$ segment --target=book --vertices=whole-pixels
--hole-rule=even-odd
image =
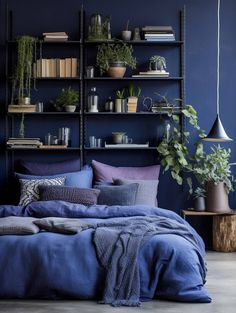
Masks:
[[[61,59],[59,60],[60,66],[59,77],[66,77],[66,64],[65,59]]]
[[[133,75],[131,76],[135,78],[143,77],[147,77],[156,78],[154,77],[159,78],[168,78],[169,76],[169,74],[145,74],[139,75],[141,74],[135,74],[137,75]]]
[[[153,26],[145,26],[141,29],[144,31],[152,30],[153,31],[172,31],[173,33],[173,29],[172,26],[159,26],[155,25]]]
[[[44,36],[67,36],[67,33],[65,32],[45,32],[41,34]]]
[[[11,113],[29,113],[36,112],[36,105],[15,105],[12,104],[8,105],[8,112]]]
[[[23,145],[15,145],[9,146],[9,148],[14,149],[35,149],[40,147],[37,145],[27,145],[21,144]]]
[[[134,143],[130,144],[109,144],[105,142],[105,148],[144,148],[149,147],[149,142],[148,142],[144,144],[132,144]]]
[[[60,149],[67,148],[67,146],[65,145],[40,145],[39,148],[42,149]]]
[[[68,38],[66,37],[67,38],[61,37],[52,38],[44,37],[44,41],[57,41],[55,42],[60,41],[68,41]]]
[[[159,70],[149,70],[145,72],[139,72],[139,75],[164,75],[164,76],[168,74],[169,76],[169,72],[166,72],[164,69],[163,71]]]
[[[78,75],[78,71],[79,73],[78,68],[78,62],[77,58],[71,58],[71,77],[77,77]]]
[[[72,72],[71,74],[72,70],[72,59],[70,58],[66,58],[65,61],[65,77],[72,77]]]

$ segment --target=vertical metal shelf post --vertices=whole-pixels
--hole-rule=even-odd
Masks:
[[[185,50],[186,30],[186,6],[184,6],[180,13],[180,39],[182,42],[180,54],[180,74],[183,79],[181,80],[180,84],[181,92],[180,90],[181,96],[180,98],[182,99],[181,103],[181,107],[184,108],[185,106],[186,99],[185,74],[186,65],[185,62]],[[182,140],[183,138],[183,133],[185,129],[185,119],[183,115],[183,114],[180,115],[181,122],[181,126]]]
[[[79,60],[80,64],[79,68],[80,72],[80,79],[81,77],[80,84],[80,133],[80,163],[82,168],[84,161],[84,33],[85,13],[82,4],[80,14],[80,58]]]

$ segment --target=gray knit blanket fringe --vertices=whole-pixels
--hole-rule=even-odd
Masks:
[[[133,217],[117,218],[97,224],[93,239],[96,249],[97,256],[106,273],[105,285],[103,295],[103,299],[99,303],[108,304],[115,306],[140,306],[140,284],[139,269],[137,261],[138,256],[141,246],[151,237],[158,234],[173,234],[183,237],[194,245],[199,251],[197,242],[186,226],[166,217],[151,216],[145,217]]]

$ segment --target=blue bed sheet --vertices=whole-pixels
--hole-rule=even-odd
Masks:
[[[101,299],[105,278],[105,272],[98,261],[93,244],[93,229],[88,229],[78,234],[68,235],[46,232],[41,232],[37,234],[20,236],[12,235],[0,236],[0,298],[35,298],[56,299],[63,298],[86,299]],[[44,217],[51,216],[80,218],[88,221],[97,222],[116,217],[141,216],[163,216],[177,221],[188,226],[189,231],[198,242],[198,247],[194,246],[190,242],[178,235],[155,235],[142,246],[138,256],[140,279],[140,295],[142,302],[155,298],[161,298],[179,301],[196,302],[210,302],[211,300],[204,286],[205,281],[204,244],[201,238],[189,224],[172,211],[144,206],[109,206],[95,205],[88,207],[82,205],[69,203],[61,201],[38,201],[25,206],[14,206],[8,205],[0,206],[0,217],[15,215],[22,216]]]

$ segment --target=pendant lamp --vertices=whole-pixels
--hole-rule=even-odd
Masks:
[[[217,115],[214,123],[207,137],[206,137],[202,139],[206,141],[217,142],[225,142],[232,141],[232,140],[226,133],[220,119],[220,109],[219,105],[220,91],[220,85],[219,87],[220,81],[220,8],[221,0],[218,0],[217,19],[217,70],[217,84],[216,88],[217,92]]]

